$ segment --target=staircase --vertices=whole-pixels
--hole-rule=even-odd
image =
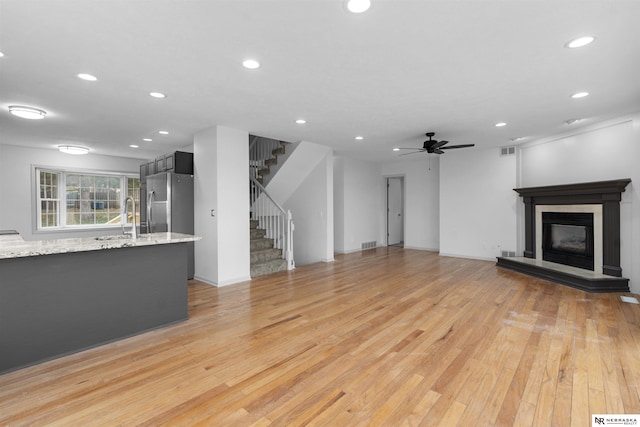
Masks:
[[[284,155],[285,153],[286,142],[255,136],[251,136],[250,147],[250,165],[251,175],[259,182],[265,186],[265,178],[271,171],[271,166],[278,164],[278,155]]]
[[[250,169],[250,258],[250,273],[252,278],[295,268],[295,263],[293,259],[293,240],[292,236],[294,227],[291,218],[291,212],[283,209],[266,191],[263,185],[266,176],[271,173],[271,167],[278,164],[278,155],[284,155],[286,142],[255,136],[251,136],[249,153]]]
[[[250,274],[252,278],[287,270],[287,261],[282,256],[282,249],[274,248],[274,240],[266,238],[266,230],[258,228],[259,220],[250,220]]]

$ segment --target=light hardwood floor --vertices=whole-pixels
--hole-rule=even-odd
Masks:
[[[266,426],[313,425],[326,426],[377,425],[478,426],[487,425],[591,426],[591,413],[640,413],[640,306],[620,302],[618,294],[590,294],[495,267],[494,262],[441,257],[434,253],[390,247],[337,256],[335,263],[321,263],[218,289],[193,280],[189,285],[190,319],[185,322],[0,376],[0,425],[123,426],[140,425]]]

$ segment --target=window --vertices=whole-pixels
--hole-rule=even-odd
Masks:
[[[138,176],[124,174],[78,171],[57,170],[45,168],[36,168],[37,204],[37,229],[41,230],[120,226],[123,222],[131,223],[133,219],[130,215],[127,221],[123,221],[121,210],[127,196],[132,196],[139,208],[140,181]],[[134,220],[139,224],[139,216]]]
[[[58,226],[58,213],[59,209],[58,188],[58,174],[53,172],[41,171],[40,174],[39,196],[40,202],[40,223],[42,227],[54,227]]]

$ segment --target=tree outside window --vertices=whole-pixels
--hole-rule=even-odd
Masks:
[[[38,182],[39,208],[39,229],[64,228],[77,228],[101,226],[119,226],[123,223],[122,212],[124,201],[127,196],[132,196],[139,207],[140,181],[138,177],[122,174],[107,174],[53,170],[37,169]],[[135,222],[139,223],[139,215]],[[130,217],[128,223],[132,223]]]

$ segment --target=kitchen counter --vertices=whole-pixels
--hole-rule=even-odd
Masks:
[[[0,259],[7,259],[78,252],[95,251],[110,249],[179,243],[195,241],[202,238],[186,234],[161,232],[163,233],[142,234],[135,240],[129,236],[121,235],[114,235],[98,237],[73,238],[33,241],[25,241],[17,235],[0,236]]]
[[[200,237],[176,233],[154,233],[141,236],[134,240],[125,236],[34,241],[25,241],[15,234],[0,236],[0,374],[124,338],[188,319],[188,248]]]

